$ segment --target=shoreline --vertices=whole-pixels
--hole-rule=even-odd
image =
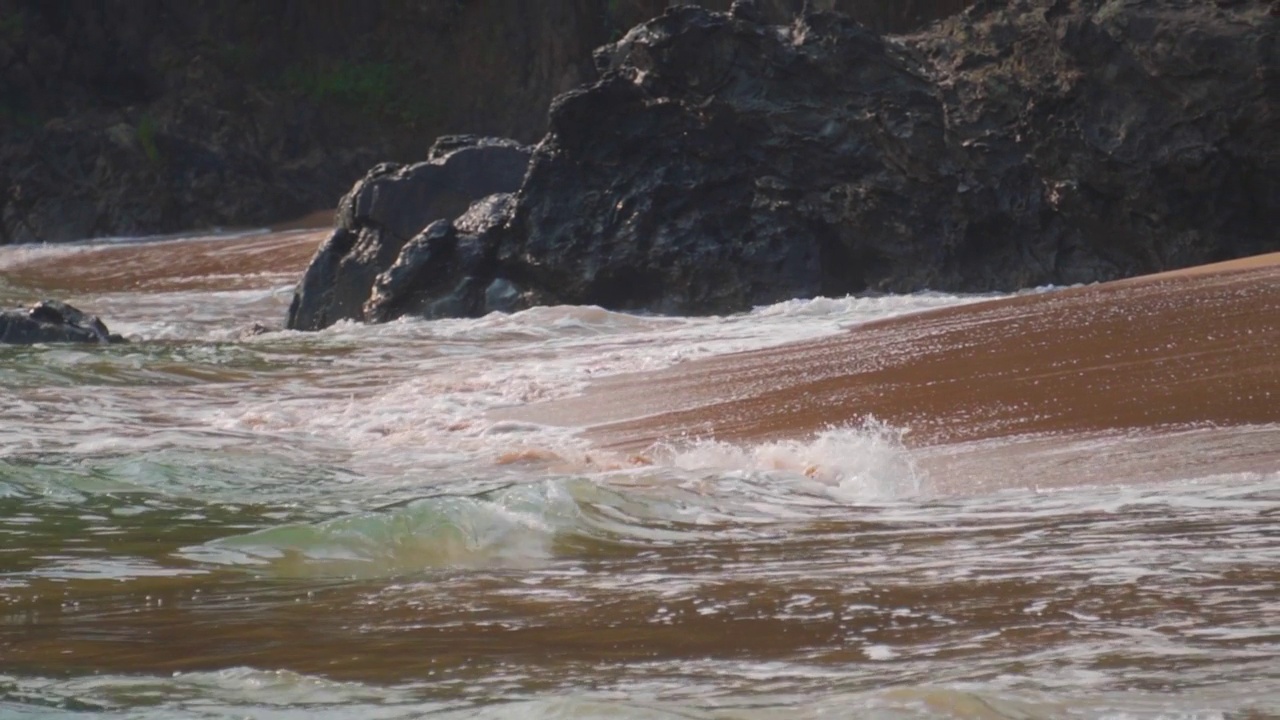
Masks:
[[[196,234],[164,239],[160,242],[112,243],[78,246],[75,252],[66,252],[63,245],[18,247],[29,248],[26,255],[0,259],[0,270],[21,274],[23,285],[36,288],[41,292],[74,295],[135,290],[158,292],[172,290],[233,289],[227,278],[234,278],[234,289],[271,286],[280,276],[300,277],[311,257],[328,236],[328,230],[299,228],[288,230],[251,230],[233,234]]]
[[[910,433],[910,445],[921,447],[1041,433],[1088,433],[1167,426],[1266,424],[1280,420],[1280,252],[1108,282],[988,300],[872,322],[826,338],[699,360],[652,372],[601,378],[580,396],[494,412],[503,417],[578,428],[599,447],[635,452],[656,442],[693,436],[745,442],[799,437],[829,426],[857,424],[870,417]],[[327,231],[299,229],[247,234],[210,243],[207,237],[193,236],[150,245],[139,255],[137,246],[108,244],[65,254],[9,259],[6,269],[21,271],[25,283],[49,292],[70,291],[74,293],[223,287],[234,274],[246,288],[302,271]],[[314,223],[323,213],[313,213],[285,225]]]
[[[489,411],[488,417],[571,428],[612,464],[647,460],[655,443],[678,446],[691,440],[710,439],[747,446],[777,441],[802,441],[829,427],[860,428],[869,417],[901,436],[905,450],[936,492],[951,494],[1012,487],[1060,487],[1105,478],[1139,481],[1186,478],[1197,469],[1273,473],[1280,464],[1280,252],[1104,283],[988,299],[871,322],[820,339],[707,357],[654,371],[603,376],[576,397]],[[121,292],[260,290],[292,284],[329,233],[327,229],[187,237],[138,245],[110,243],[67,250],[55,247],[0,254],[0,268],[20,282],[7,292],[79,298]]]
[[[657,443],[694,438],[745,444],[804,437],[832,426],[858,426],[870,418],[905,432],[907,447],[934,459],[927,463],[963,475],[964,463],[941,458],[981,446],[989,457],[1005,457],[984,471],[1009,467],[1017,446],[1037,437],[1162,436],[1209,427],[1227,429],[1197,452],[1217,456],[1216,443],[1235,448],[1232,429],[1280,428],[1280,252],[1105,283],[992,300],[873,322],[818,340],[690,362],[662,370],[603,379],[577,397],[511,409],[503,417],[576,428],[599,448],[626,453],[643,452]],[[1253,452],[1239,471],[1280,468],[1280,429],[1263,433],[1272,451]],[[1142,472],[1177,460],[1178,448],[1166,447]],[[1007,449],[991,455],[992,442]]]

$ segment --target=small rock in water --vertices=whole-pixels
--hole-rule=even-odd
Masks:
[[[53,300],[42,300],[27,310],[0,311],[0,344],[30,344],[60,342],[81,342],[105,344],[126,342],[124,338],[117,334],[110,333],[107,327],[98,317],[84,312],[64,302]]]
[[[251,324],[240,329],[238,336],[241,340],[265,334],[274,330],[260,322],[255,321]]]

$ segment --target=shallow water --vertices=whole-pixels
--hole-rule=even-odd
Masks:
[[[255,322],[279,327],[297,271],[320,236],[304,233],[57,248],[0,248],[0,304],[13,305],[47,293],[99,314],[132,345],[0,349],[0,717],[510,718],[1275,718],[1280,700],[1280,468],[1273,463],[1278,429],[1268,424],[1028,436],[920,446],[907,428],[864,419],[813,433],[734,443],[677,435],[641,450],[603,450],[572,428],[541,424],[509,410],[576,395],[600,379],[697,363],[730,353],[825,337],[884,318],[984,299],[939,295],[795,301],[727,318],[653,318],[562,306],[479,319],[337,327],[314,334],[246,331]],[[1058,479],[1049,490],[1033,481],[1048,466]]]

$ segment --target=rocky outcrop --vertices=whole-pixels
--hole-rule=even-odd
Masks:
[[[639,22],[661,13],[669,0],[495,0],[488,2],[393,0],[279,0],[268,3],[148,0],[0,0],[0,244],[174,232],[205,227],[262,225],[326,208],[373,164],[387,159],[423,157],[433,138],[446,133],[476,132],[533,141],[546,131],[546,110],[553,97],[593,78],[591,51]],[[821,5],[839,6],[880,27],[899,30],[954,11],[970,0],[819,0]],[[773,17],[786,19],[804,0],[765,0],[762,4]],[[724,9],[730,0],[707,0],[707,4]]]
[[[340,201],[336,229],[316,254],[302,278],[288,314],[289,329],[316,330],[341,320],[381,321],[407,313],[443,316],[466,314],[450,296],[454,288],[442,289],[437,284],[448,278],[464,296],[472,274],[485,272],[492,259],[469,238],[488,229],[486,217],[500,215],[506,201],[493,197],[468,211],[473,202],[498,194],[516,192],[527,170],[530,149],[513,141],[463,136],[441,138],[432,148],[427,161],[407,166],[385,163],[374,168]]]
[[[29,344],[70,342],[103,344],[125,342],[121,336],[110,333],[107,327],[98,317],[85,313],[70,305],[59,301],[43,300],[25,311],[0,311],[0,344]]]
[[[738,2],[730,14],[683,6],[637,28],[595,54],[601,80],[558,97],[521,189],[473,242],[493,260],[465,270],[473,287],[500,285],[514,302],[556,302],[673,313],[729,312],[786,298],[868,291],[981,291],[1105,280],[1280,248],[1274,208],[1280,207],[1280,127],[1276,112],[1275,20],[1267,3],[1146,0],[1015,0],[985,3],[917,35],[884,38],[837,14],[808,13],[787,25],[771,25],[755,3]],[[427,296],[463,281],[440,265]],[[369,319],[384,319],[431,304],[421,297],[415,305],[380,312]],[[470,314],[484,309],[474,303],[457,306]]]

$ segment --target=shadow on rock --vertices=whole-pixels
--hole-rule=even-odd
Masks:
[[[492,273],[496,248],[482,240],[487,232],[504,223],[510,210],[510,194],[518,189],[529,165],[530,149],[513,141],[469,136],[451,136],[438,139],[425,162],[409,165],[383,164],[372,169],[340,202],[336,230],[317,252],[300,283],[288,314],[289,329],[316,330],[342,320],[383,321],[409,313],[431,317],[464,316],[485,312],[486,287],[477,285],[476,277]]]

